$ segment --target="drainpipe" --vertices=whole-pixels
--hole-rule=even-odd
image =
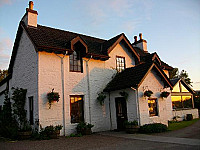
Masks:
[[[88,94],[88,98],[89,112],[89,120],[90,124],[92,124],[91,121],[92,123],[91,118],[91,107],[90,100],[91,102],[90,93],[90,88],[89,75],[89,67],[88,63],[92,57],[92,54],[91,57],[87,60],[82,59],[86,62],[86,66],[87,78],[87,82]]]
[[[111,114],[111,110],[110,97],[110,92],[108,93],[109,95],[109,106],[110,118],[110,130],[112,130],[112,119],[111,116],[112,118]]]
[[[62,92],[63,106],[63,125],[64,137],[65,135],[65,107],[64,92],[64,76],[63,61],[64,57],[67,55],[67,51],[62,58],[61,56],[60,56],[56,54],[61,60],[61,73],[62,87]]]
[[[139,108],[139,104],[138,97],[139,99],[138,94],[138,88],[135,88],[131,87],[131,89],[133,89],[136,93],[136,105],[137,109],[136,109],[137,111],[137,115],[138,125],[140,125],[140,117]]]

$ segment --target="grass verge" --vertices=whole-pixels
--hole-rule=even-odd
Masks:
[[[190,121],[173,122],[169,122],[168,131],[172,131],[184,128],[193,124],[199,120],[200,120],[200,119],[194,119]]]

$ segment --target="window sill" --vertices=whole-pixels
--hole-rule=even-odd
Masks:
[[[158,118],[160,116],[149,116],[149,118]]]

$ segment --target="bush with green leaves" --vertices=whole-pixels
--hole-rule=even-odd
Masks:
[[[156,123],[152,124],[146,124],[140,127],[140,128],[139,132],[142,133],[155,133],[166,132],[167,130],[167,126],[163,124],[159,123]]]
[[[193,120],[193,115],[191,114],[187,114],[186,117],[187,122],[188,121]]]
[[[79,133],[84,134],[85,130],[90,129],[95,126],[89,123],[84,122],[80,122],[77,126],[76,128],[78,135]]]
[[[12,106],[10,100],[10,98],[8,96],[8,92],[7,90],[4,92],[5,96],[4,102],[3,109],[0,115],[0,136],[12,139],[17,139],[18,137],[18,123],[12,112]]]
[[[49,125],[51,126],[47,126],[44,128],[40,127],[40,132],[36,131],[32,134],[32,139],[37,140],[46,140],[51,139],[51,135],[56,134],[56,132],[61,130],[62,129],[62,125],[55,125],[57,126]]]
[[[128,125],[138,126],[138,121],[136,120],[132,121],[125,121],[124,124],[125,126]]]

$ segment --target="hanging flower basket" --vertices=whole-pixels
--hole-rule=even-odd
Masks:
[[[102,92],[98,94],[97,100],[101,106],[102,105],[104,104],[104,99],[105,101],[106,95]]]
[[[166,98],[168,97],[170,93],[166,91],[165,91],[161,93],[160,96]]]
[[[52,89],[52,92],[47,93],[47,98],[49,102],[49,108],[51,108],[51,104],[53,101],[57,101],[58,103],[60,96],[58,92],[53,92],[54,89]]]
[[[144,96],[149,97],[154,93],[150,90],[148,90],[144,92]]]

